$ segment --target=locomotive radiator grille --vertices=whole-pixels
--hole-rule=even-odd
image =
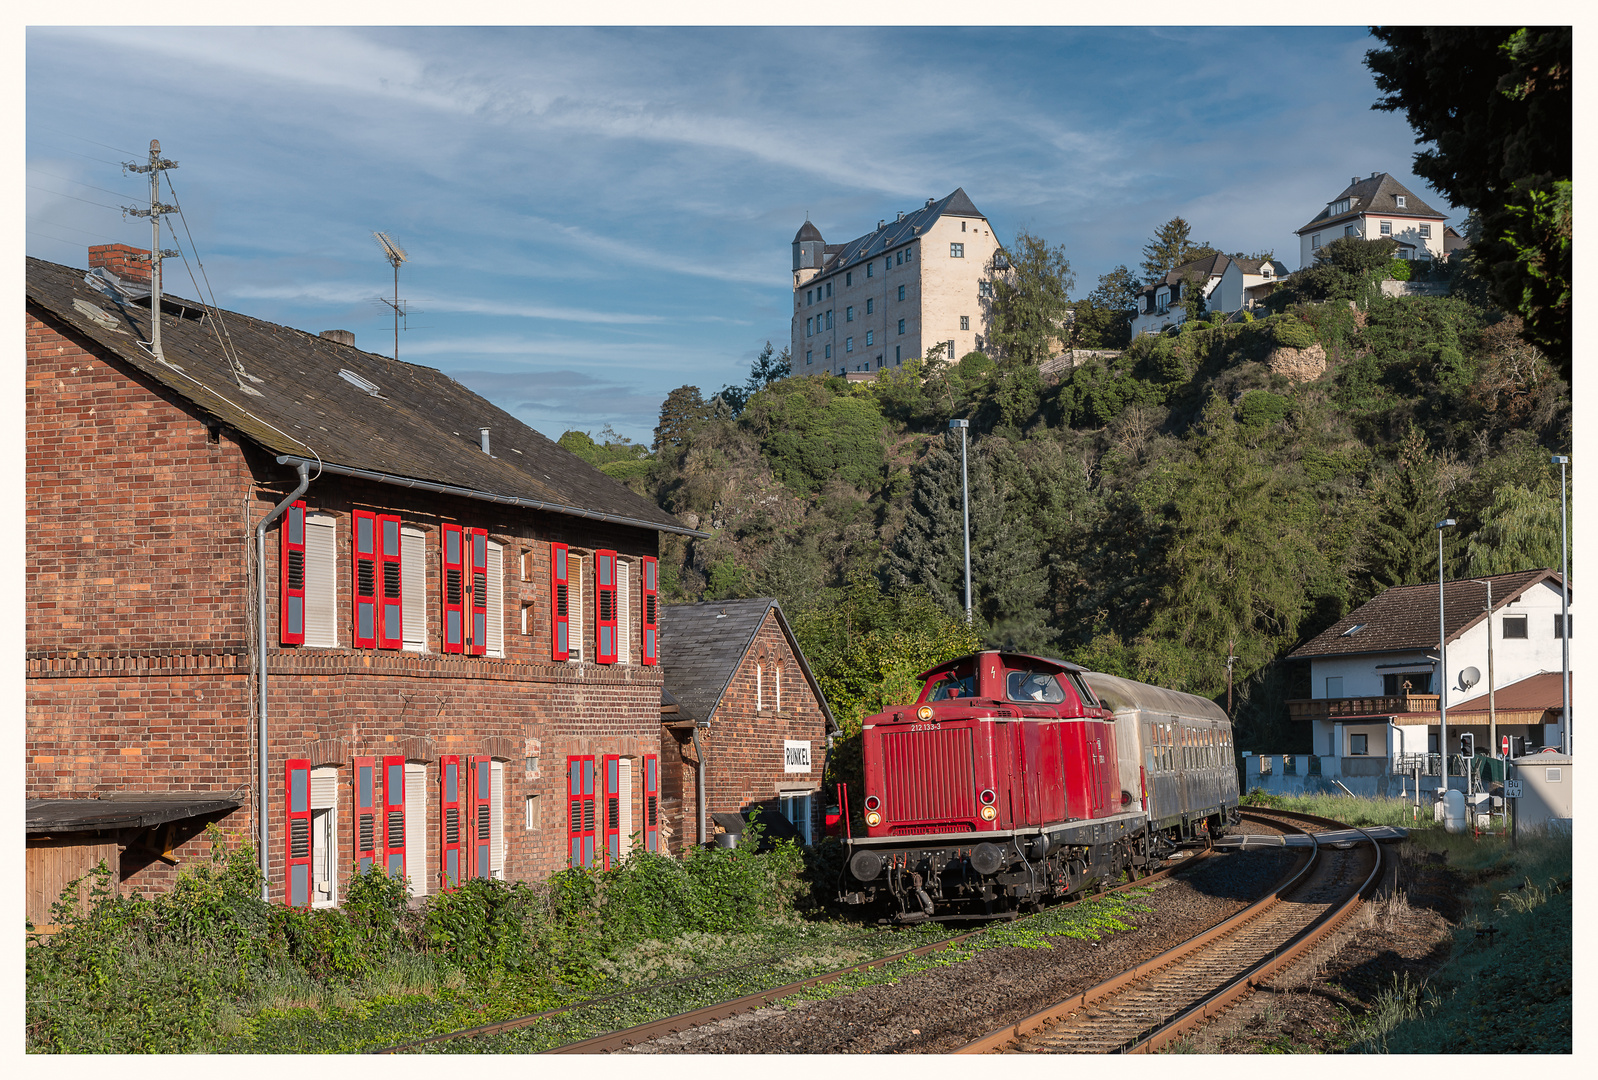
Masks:
[[[977,813],[971,729],[967,728],[944,729],[883,733],[882,740],[885,786],[885,811],[889,822],[952,821],[974,817]]]

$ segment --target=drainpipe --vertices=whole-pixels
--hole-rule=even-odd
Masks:
[[[309,462],[300,461],[297,466],[299,485],[270,511],[255,528],[257,555],[257,630],[255,654],[256,677],[259,695],[258,728],[258,782],[257,793],[259,860],[262,879],[261,898],[264,903],[269,901],[268,850],[269,835],[267,815],[268,770],[267,759],[268,750],[267,721],[268,703],[266,665],[267,610],[265,533],[269,525],[286,511],[309,488]]]
[[[707,821],[707,813],[705,801],[705,762],[699,738],[699,724],[692,729],[692,739],[697,759],[696,774],[696,798],[698,811],[697,840],[700,845],[706,843]]]

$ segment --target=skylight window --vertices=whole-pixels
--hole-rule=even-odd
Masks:
[[[338,373],[341,378],[373,397],[381,397],[380,390],[378,386],[357,373],[346,369],[341,369]]]
[[[1367,623],[1357,623],[1346,630],[1339,636],[1350,637],[1356,634],[1367,626]]]

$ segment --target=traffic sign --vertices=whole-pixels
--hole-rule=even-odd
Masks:
[[[1505,784],[1505,796],[1508,798],[1518,798],[1522,797],[1522,781],[1518,780],[1508,780]]]
[[[1504,734],[1501,738],[1501,756],[1508,757],[1510,753],[1510,737]]]

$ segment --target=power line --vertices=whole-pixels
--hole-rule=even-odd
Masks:
[[[138,152],[128,150],[109,145],[68,132],[61,129],[47,128],[49,130],[64,136],[113,150],[120,154],[136,156]],[[118,162],[113,164],[122,164]]]
[[[47,172],[29,164],[26,168],[41,175],[59,179],[95,190],[125,198],[129,197],[126,193],[103,188],[69,177]]]
[[[34,228],[28,228],[25,232],[29,235],[51,239],[65,244],[74,245],[81,244],[81,241],[75,241],[60,237],[44,231]],[[100,234],[87,234],[86,235],[97,236]]]
[[[56,146],[51,146],[47,144],[39,144],[40,148],[82,158],[88,160],[120,167],[121,162],[99,158],[77,152]]]
[[[122,241],[104,234],[80,228],[42,219],[35,219],[34,224],[51,226],[81,233],[86,236],[102,239],[114,243],[118,243]]]
[[[114,206],[97,202],[46,188],[41,185],[28,184],[27,187],[42,191],[59,196],[121,212],[125,208],[118,206]]]

